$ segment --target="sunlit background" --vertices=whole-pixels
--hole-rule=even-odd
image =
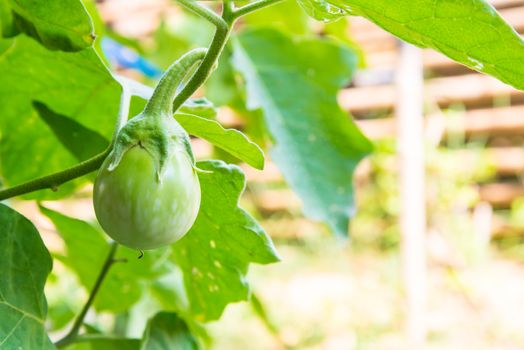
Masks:
[[[302,214],[300,201],[286,185],[276,166],[269,160],[263,172],[242,165],[249,181],[241,204],[258,219],[276,243],[283,262],[267,266],[252,265],[250,272],[254,302],[229,305],[221,320],[209,325],[213,350],[244,349],[254,350],[315,349],[338,350],[365,349],[406,349],[409,338],[423,338],[429,349],[524,349],[524,94],[490,77],[476,73],[433,51],[403,46],[393,37],[365,19],[349,17],[333,23],[314,22],[293,2],[286,2],[245,18],[237,27],[239,31],[244,24],[277,27],[294,35],[324,35],[334,37],[353,47],[360,58],[359,68],[351,85],[339,92],[339,103],[374,142],[375,152],[361,163],[354,178],[358,211],[350,226],[350,241],[337,240],[323,225],[307,220]],[[172,61],[190,48],[207,45],[212,35],[212,26],[166,0],[108,0],[96,2],[102,24],[107,26],[109,35],[97,41],[109,64],[120,74],[151,84]],[[56,268],[46,291],[51,310],[68,315],[79,308],[85,296],[74,276],[65,269]],[[524,31],[524,0],[493,0],[501,15],[518,31]],[[90,198],[81,194],[77,198],[45,204],[80,218],[94,219]],[[36,219],[47,244],[60,247],[61,243],[52,225],[27,204],[14,203],[25,214]],[[241,109],[221,108],[218,119],[226,126],[243,129],[249,127]],[[201,159],[228,156],[200,140],[193,140],[196,154]],[[231,91],[210,88],[208,97],[217,104],[231,99]],[[130,312],[135,319],[148,318],[147,305],[140,305]],[[126,332],[140,334],[142,323],[137,321]],[[407,144],[399,146],[399,132]],[[105,323],[104,317],[91,320]]]

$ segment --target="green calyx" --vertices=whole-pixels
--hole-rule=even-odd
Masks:
[[[173,152],[185,152],[194,166],[195,162],[187,132],[172,118],[150,117],[142,113],[129,121],[119,133],[113,150],[109,156],[111,160],[108,167],[109,172],[114,170],[118,165],[127,151],[134,147],[140,147],[147,151],[153,159],[155,165],[157,176],[157,180],[161,181],[166,162],[171,158]]]
[[[108,170],[112,171],[116,168],[127,151],[134,147],[141,147],[147,151],[153,159],[156,167],[157,180],[161,181],[165,165],[174,152],[186,152],[194,167],[195,162],[190,143],[188,134],[173,117],[173,103],[177,89],[190,69],[205,56],[207,49],[195,49],[186,54],[170,66],[159,82],[150,99],[141,113],[130,120],[119,132],[112,151],[109,156],[110,160]]]

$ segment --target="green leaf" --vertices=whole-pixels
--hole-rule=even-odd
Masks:
[[[8,30],[2,30],[2,35],[7,36],[13,32],[13,27],[21,31],[37,40],[49,49],[53,50],[74,51],[79,51],[92,45],[94,38],[93,25],[89,16],[85,8],[80,0],[71,0],[67,1],[57,0],[36,1],[32,0],[1,0],[0,8],[2,8],[1,12],[10,13],[1,16],[0,19],[11,18],[11,28]]]
[[[217,110],[211,101],[210,101],[205,98],[198,98],[192,99],[190,98],[184,102],[177,112],[196,115],[208,119],[215,119],[217,114]]]
[[[4,204],[0,204],[0,349],[38,349],[45,350],[54,348],[46,333],[44,325],[47,312],[47,303],[43,292],[46,279],[52,268],[52,260],[37,230],[29,220]]]
[[[140,340],[138,339],[119,338],[98,336],[92,338],[87,336],[77,342],[65,347],[64,349],[69,350],[140,350]]]
[[[264,165],[264,156],[263,152],[257,144],[251,141],[241,132],[235,129],[226,129],[219,123],[215,121],[199,117],[195,115],[180,113],[176,113],[175,118],[188,133],[208,141],[218,147],[224,150],[257,169],[263,169]]]
[[[81,157],[93,156],[98,148],[93,143],[101,144],[100,136],[107,140],[111,140],[119,105],[121,88],[92,49],[71,53],[47,50],[30,38],[21,35],[12,40],[0,40],[0,74],[2,81],[0,88],[0,157],[2,161],[2,175],[6,185],[12,186],[77,164],[78,160],[57,137],[57,128],[48,123],[34,110],[33,101],[39,101],[56,114],[69,119],[91,135],[99,134],[95,138],[85,139],[82,144],[89,152],[83,151]],[[28,198],[56,198],[68,194],[77,185],[83,182],[79,181],[62,185],[59,192],[41,191],[31,194]]]
[[[191,311],[197,320],[205,321],[218,319],[228,303],[244,300],[249,298],[249,287],[245,277],[249,262],[264,264],[275,262],[279,259],[271,240],[257,222],[246,212],[238,206],[239,198],[245,187],[245,180],[243,172],[239,167],[219,161],[198,162],[197,167],[210,172],[200,172],[199,176],[202,192],[201,206],[196,222],[183,239],[173,245],[173,255],[175,262],[183,270],[185,288],[189,299]]]
[[[182,319],[178,317],[176,313],[160,312],[153,317],[148,323],[147,327],[144,333],[140,350],[196,350],[200,349],[196,339],[191,333],[187,325]]]
[[[524,90],[524,42],[517,32],[503,20],[492,6],[483,0],[454,1],[432,0],[403,0],[399,1],[381,0],[320,0],[332,8],[367,18],[391,33],[404,40],[421,47],[429,47],[441,52],[452,59],[478,71],[489,74],[519,89]],[[318,0],[297,0],[304,6],[309,6]]]
[[[139,300],[144,290],[144,284],[146,280],[152,280],[166,271],[166,267],[161,264],[166,259],[169,252],[165,248],[146,253],[142,259],[138,259],[139,252],[120,245],[116,259],[126,259],[126,262],[118,263],[112,266],[94,302],[95,308],[101,311],[106,310],[116,312],[122,312],[127,310]],[[51,220],[64,241],[66,249],[66,255],[56,253],[56,257],[76,273],[81,284],[90,292],[105,260],[110,248],[107,240],[103,233],[86,222],[66,216],[50,209],[40,206],[40,211]]]
[[[271,156],[292,188],[302,198],[305,214],[311,218],[328,223],[333,232],[343,236],[347,235],[349,219],[354,210],[352,175],[358,163],[371,149],[371,144],[361,133],[347,114],[340,109],[336,101],[337,90],[346,84],[354,69],[356,61],[353,52],[346,47],[328,40],[316,39],[293,40],[281,33],[271,30],[247,31],[236,38],[234,59],[236,66],[244,75],[247,85],[248,105],[251,109],[262,108],[268,129],[275,142]]]

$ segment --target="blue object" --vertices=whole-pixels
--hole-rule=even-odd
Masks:
[[[158,67],[138,54],[134,51],[122,45],[116,41],[108,37],[103,37],[101,43],[102,51],[109,61],[114,65],[129,69],[134,69],[139,71],[146,76],[150,78],[159,78],[162,72]]]

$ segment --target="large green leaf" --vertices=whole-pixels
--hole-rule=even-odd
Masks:
[[[12,209],[0,203],[0,349],[34,349],[45,350],[54,348],[45,331],[44,324],[47,312],[47,305],[43,290],[45,282],[52,268],[52,259],[43,243],[37,230],[30,221]]]
[[[31,36],[40,42],[46,47],[53,50],[74,51],[78,51],[90,46],[93,42],[95,37],[91,20],[81,1],[79,0],[71,0],[67,1],[57,0],[33,1],[35,0],[0,0],[0,20],[6,23],[2,23],[0,34],[4,36],[11,36],[19,30]]]
[[[109,143],[106,139],[96,132],[89,129],[74,120],[53,111],[44,104],[34,100],[33,107],[40,117],[53,132],[55,136],[67,150],[68,150],[80,161],[87,159],[94,154],[100,153],[108,147]],[[84,142],[89,139],[88,143]]]
[[[121,88],[92,49],[71,53],[47,50],[30,38],[20,34],[16,39],[0,39],[0,74],[2,81],[0,88],[0,157],[2,161],[2,176],[5,184],[10,186],[78,164],[78,155],[82,158],[95,155],[85,151],[75,154],[64,145],[57,127],[56,119],[47,119],[35,111],[33,104],[36,100],[61,117],[71,119],[70,124],[74,124],[83,130],[84,136],[89,130],[92,135],[100,135],[93,139],[81,140],[86,149],[96,154],[95,142],[101,144],[100,137],[110,140],[118,112]],[[31,196],[39,198],[57,197],[66,194],[75,185],[70,183],[60,187],[60,191],[54,195],[51,191],[40,191]]]
[[[298,0],[304,7],[314,7],[318,18],[335,14],[340,15],[348,13],[365,17],[400,38],[421,47],[432,48],[471,68],[494,76],[519,89],[524,89],[524,42],[517,32],[503,20],[492,6],[483,0],[402,0],[398,1],[382,0]]]
[[[262,108],[269,131],[276,142],[270,154],[290,185],[303,201],[305,214],[314,219],[326,222],[336,234],[347,235],[349,218],[354,211],[352,175],[359,160],[370,151],[371,145],[354,124],[348,115],[340,109],[336,101],[337,90],[346,84],[355,67],[355,55],[346,47],[328,40],[316,39],[293,40],[281,33],[271,30],[256,30],[243,33],[235,41],[234,62],[245,78],[247,84],[248,106],[253,109]]]
[[[239,167],[218,161],[197,162],[198,168],[209,171],[198,173],[202,191],[202,198],[200,210],[196,222],[183,239],[173,245],[173,258],[184,272],[184,282],[190,304],[191,311],[197,320],[203,321],[218,319],[228,303],[247,299],[249,295],[249,287],[245,277],[249,262],[264,264],[279,261],[275,249],[270,239],[254,219],[238,206],[239,197],[245,186],[244,174]]]
[[[175,118],[189,134],[193,135],[208,141],[218,147],[224,150],[257,169],[263,169],[264,165],[264,154],[258,145],[250,140],[241,132],[235,129],[226,129],[219,123],[213,120],[202,118],[198,116],[184,113],[176,113]]]
[[[94,304],[98,310],[109,310],[115,312],[123,312],[136,303],[142,295],[146,281],[151,280],[166,272],[166,268],[162,263],[166,259],[169,252],[164,249],[147,252],[142,259],[138,259],[139,253],[134,250],[121,246],[117,254],[117,259],[126,259],[126,262],[116,263],[111,269],[98,294]],[[110,249],[108,241],[102,232],[86,222],[69,217],[41,206],[41,210],[53,223],[64,241],[66,249],[66,254],[56,253],[56,257],[76,273],[80,282],[88,291],[92,288]]]
[[[187,325],[182,319],[178,317],[176,313],[160,312],[153,317],[148,323],[147,327],[144,333],[140,350],[196,350],[200,349],[196,339],[191,333]]]

